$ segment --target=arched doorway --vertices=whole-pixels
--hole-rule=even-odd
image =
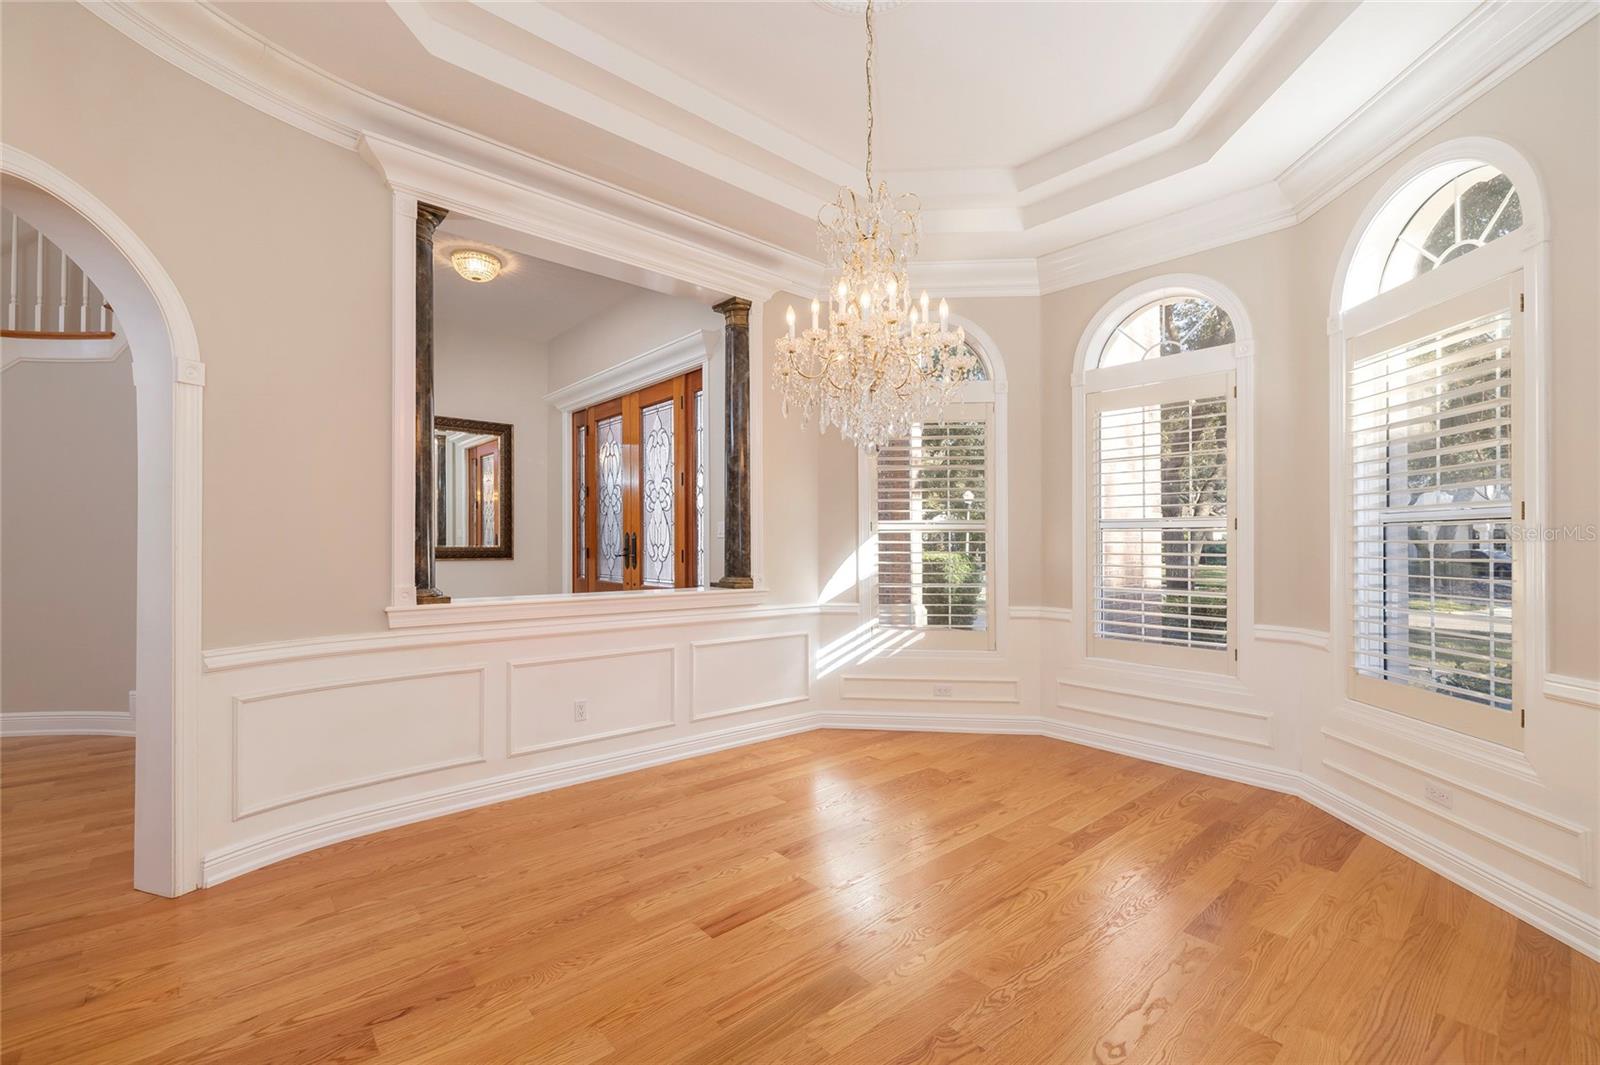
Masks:
[[[134,885],[141,890],[169,896],[191,891],[198,883],[197,711],[200,668],[200,555],[203,368],[191,319],[172,280],[143,241],[99,199],[48,163],[9,145],[0,145],[0,187],[7,205],[27,219],[95,279],[116,312],[131,349],[136,397],[138,459],[136,714]]]

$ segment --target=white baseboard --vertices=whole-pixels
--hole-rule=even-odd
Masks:
[[[1513,915],[1600,962],[1600,918],[1583,913],[1541,891],[1446,846],[1409,825],[1338,790],[1323,781],[1308,776],[1303,779],[1301,796],[1312,804]]]
[[[131,737],[135,735],[133,715],[127,710],[108,710],[104,711],[20,711],[0,713],[0,736],[9,737],[67,735],[106,735]]]
[[[1448,847],[1403,822],[1297,770],[1174,745],[1038,715],[992,715],[835,710],[809,712],[512,773],[443,788],[296,825],[213,852],[204,858],[201,882],[206,888],[277,861],[349,839],[450,813],[762,741],[824,728],[1039,735],[1298,796],[1589,956],[1600,961],[1600,920]]]
[[[817,729],[814,713],[806,713],[643,746],[624,751],[551,764],[440,788],[301,823],[206,854],[202,862],[201,887],[209,887],[281,860],[342,841],[447,814],[793,734]]]

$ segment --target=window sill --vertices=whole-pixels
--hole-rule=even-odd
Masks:
[[[536,621],[628,619],[672,619],[758,606],[770,596],[766,589],[649,589],[621,592],[459,599],[440,604],[390,606],[386,611],[390,629],[416,629]]]

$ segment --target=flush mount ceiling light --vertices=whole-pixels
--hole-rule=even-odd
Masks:
[[[452,253],[450,259],[452,266],[461,277],[471,282],[485,283],[497,278],[503,267],[502,259],[488,252],[476,249],[462,249]]]
[[[908,432],[913,424],[937,414],[976,365],[960,328],[950,331],[946,301],[938,301],[938,323],[934,324],[926,291],[914,303],[907,279],[907,263],[916,255],[920,213],[915,196],[891,194],[886,183],[874,183],[873,150],[874,0],[863,5],[866,34],[866,196],[847,185],[819,216],[819,236],[832,274],[826,320],[819,299],[811,303],[811,327],[797,333],[794,307],[787,309],[787,335],[777,341],[773,371],[785,415],[796,408],[803,422],[816,417],[820,430],[834,424],[841,436],[870,451]]]

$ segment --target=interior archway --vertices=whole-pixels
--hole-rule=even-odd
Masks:
[[[192,322],[173,282],[143,241],[103,202],[42,160],[7,146],[0,155],[4,200],[92,276],[113,307],[132,354],[137,426],[136,730],[133,886],[155,894],[176,895],[194,889],[198,878],[194,757],[200,657],[200,548],[201,386],[205,380]]]

